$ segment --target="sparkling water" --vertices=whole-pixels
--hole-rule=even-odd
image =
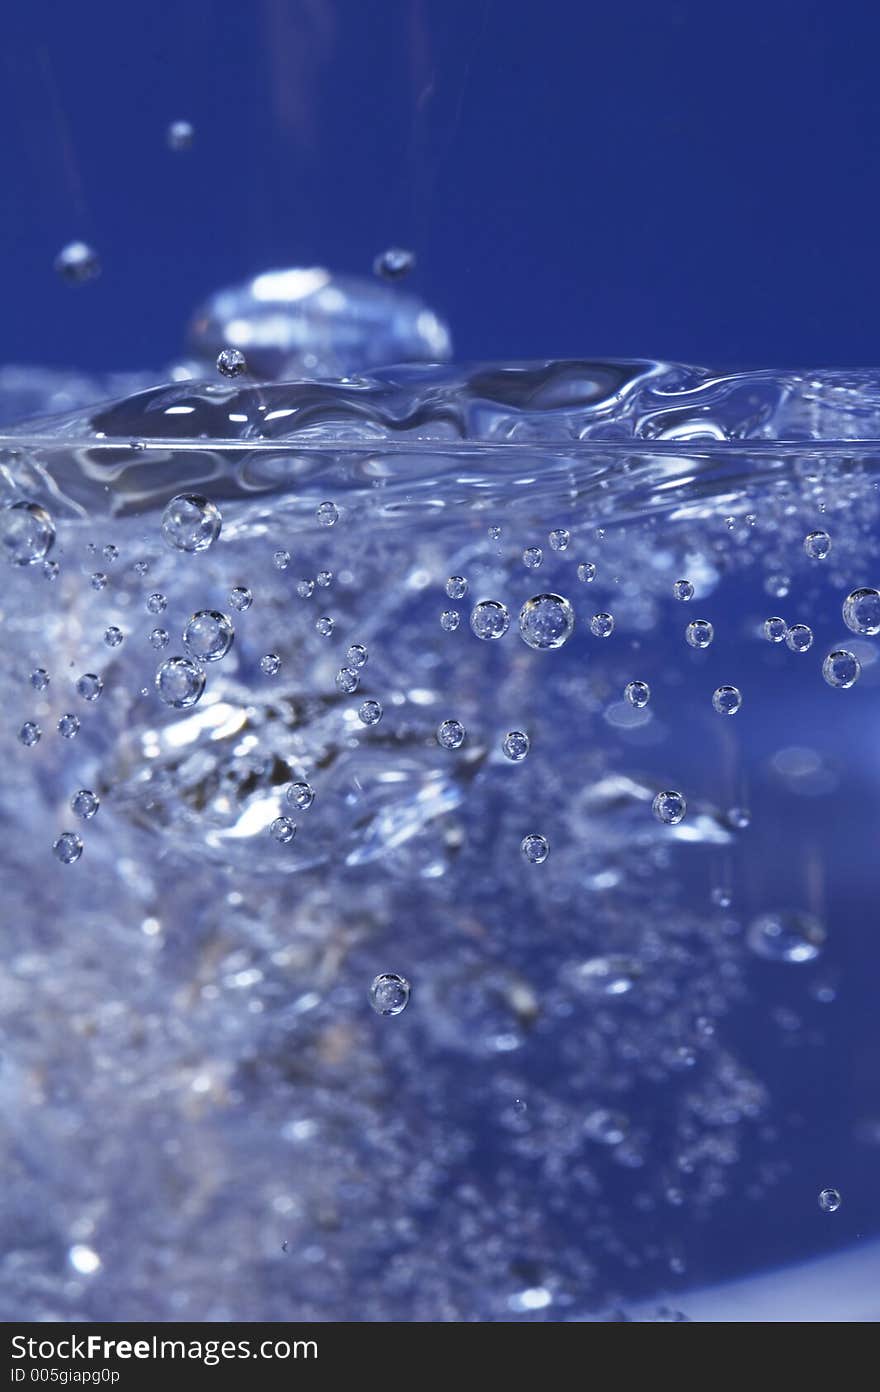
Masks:
[[[869,373],[715,375],[663,364],[572,362],[388,369],[351,381],[258,382],[251,374],[223,379],[209,365],[220,349],[217,311],[201,325],[206,375],[6,430],[2,451],[2,850],[5,1190],[14,1218],[1,1292],[6,1316],[97,1318],[579,1319],[649,1309],[657,1319],[691,1317],[700,1290],[875,1237],[879,1124],[874,1072],[856,1063],[876,1055],[878,746],[871,725],[880,681],[880,446],[880,381]],[[103,587],[89,581],[110,546]]]

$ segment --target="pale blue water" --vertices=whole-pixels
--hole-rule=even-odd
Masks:
[[[42,400],[71,392],[71,413],[8,427],[0,446],[2,498],[43,508],[56,532],[46,562],[3,566],[2,964],[6,1259],[0,1301],[5,1318],[572,1319],[669,1309],[699,1318],[704,1289],[804,1259],[829,1257],[876,1236],[875,876],[877,639],[844,621],[846,596],[878,581],[877,376],[864,372],[715,374],[652,362],[399,367],[333,381],[178,380],[99,406],[86,385],[52,381]],[[6,397],[6,418],[40,413],[20,380]],[[13,529],[15,546],[43,546],[42,522]],[[223,520],[188,504],[165,505],[179,494],[205,497]]]

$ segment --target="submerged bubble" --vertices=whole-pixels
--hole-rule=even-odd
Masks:
[[[106,586],[108,582],[108,578],[106,574],[102,572],[95,572],[90,577],[90,584],[92,589],[98,592],[102,591]]]
[[[571,974],[572,984],[580,991],[587,995],[597,997],[615,997],[629,994],[644,970],[638,959],[622,955],[594,956],[575,966]]]
[[[166,139],[169,149],[176,153],[187,151],[192,147],[194,136],[194,127],[189,121],[180,119],[171,122],[167,128]]]
[[[825,1188],[818,1194],[818,1202],[820,1209],[824,1212],[832,1213],[837,1211],[841,1205],[842,1200],[840,1192],[836,1189],[832,1188]]]
[[[806,625],[798,623],[791,626],[787,631],[785,635],[786,644],[791,651],[801,653],[808,651],[813,644],[813,634],[810,628]]]
[[[193,614],[187,622],[183,630],[182,641],[190,656],[203,663],[212,663],[220,660],[227,654],[234,640],[234,628],[228,617],[220,611],[202,610]]]
[[[722,685],[715,690],[712,699],[713,707],[718,714],[733,715],[740,710],[742,703],[742,695],[737,687],[729,685]]]
[[[83,850],[83,844],[79,836],[72,832],[63,832],[53,843],[53,852],[58,860],[63,864],[67,865],[75,863],[81,857]]]
[[[764,914],[755,919],[748,929],[746,940],[749,947],[755,954],[767,960],[790,963],[802,963],[816,959],[824,946],[826,935],[824,927],[814,916],[802,911],[784,911]]]
[[[122,630],[116,626],[110,626],[104,631],[103,640],[106,646],[113,648],[117,647],[122,644],[124,637]]]
[[[820,560],[824,559],[830,554],[832,547],[832,541],[830,536],[826,531],[816,530],[807,534],[803,543],[804,550],[811,558]]]
[[[244,375],[247,371],[247,364],[244,354],[238,348],[227,348],[220,351],[216,359],[216,367],[218,372],[226,378],[233,379]]]
[[[104,560],[110,563],[114,562],[118,559],[119,553],[118,549],[113,543],[108,543],[103,548],[102,553]]]
[[[59,734],[66,739],[72,739],[78,734],[80,727],[80,722],[78,717],[71,713],[65,713],[59,719],[57,723],[57,729]]]
[[[316,519],[319,525],[326,527],[331,527],[335,525],[338,520],[339,514],[338,509],[332,501],[324,501],[318,507],[316,511]]]
[[[458,629],[460,622],[460,613],[456,610],[446,610],[441,613],[440,620],[440,624],[442,629],[447,632],[452,632]]]
[[[640,680],[633,680],[628,682],[624,690],[624,696],[627,702],[636,709],[640,709],[647,705],[650,699],[650,688],[648,683]]]
[[[150,631],[149,640],[151,644],[155,649],[160,650],[168,645],[170,636],[164,628],[158,627]]]
[[[368,660],[368,650],[364,645],[356,643],[350,645],[346,653],[346,659],[347,665],[357,670],[363,667]]]
[[[269,826],[269,834],[282,844],[288,844],[293,841],[296,834],[296,824],[289,818],[283,815],[274,819]]]
[[[528,735],[520,731],[511,731],[506,734],[502,743],[502,751],[511,762],[521,762],[528,755],[530,747],[530,740]]]
[[[864,587],[852,591],[845,600],[842,607],[842,616],[848,628],[853,632],[863,636],[874,636],[880,633],[880,591],[869,587]]]
[[[531,546],[525,549],[522,554],[522,560],[524,565],[530,569],[536,569],[543,563],[543,553],[540,547]]]
[[[751,813],[746,809],[738,806],[734,806],[727,811],[727,820],[733,828],[740,830],[748,828],[751,822]]]
[[[383,1016],[397,1016],[407,1007],[411,994],[411,988],[409,982],[399,974],[385,973],[376,976],[370,986],[369,995],[370,1004],[376,1013]]]
[[[186,553],[200,553],[210,548],[220,535],[222,524],[222,516],[216,505],[200,494],[182,494],[170,499],[163,512],[161,528],[164,539],[171,548]]]
[[[861,670],[860,660],[851,652],[847,650],[836,650],[829,653],[823,661],[822,671],[825,681],[834,688],[849,689],[858,680]]]
[[[308,599],[312,597],[315,586],[313,580],[304,578],[297,582],[296,587],[296,591],[299,598],[304,599]]]
[[[466,595],[468,588],[468,582],[466,578],[462,576],[456,575],[448,578],[445,585],[445,591],[448,598],[455,600],[460,600]]]
[[[357,690],[360,678],[358,672],[354,669],[346,666],[341,668],[336,674],[335,680],[335,684],[338,690],[344,694],[352,694]]]
[[[49,686],[50,679],[48,672],[42,668],[37,668],[30,674],[30,683],[33,688],[38,691],[43,691]]]
[[[463,744],[466,734],[464,726],[457,719],[447,719],[442,722],[438,728],[436,738],[439,745],[443,748],[450,750],[458,749]]]
[[[673,586],[673,595],[677,600],[685,602],[689,601],[693,598],[695,591],[694,585],[688,580],[682,579],[675,582]]]
[[[555,551],[563,551],[567,549],[570,541],[570,534],[566,529],[562,528],[552,529],[548,536],[549,546]]]
[[[99,276],[101,269],[99,258],[94,249],[83,241],[75,241],[66,245],[57,256],[54,263],[54,270],[70,285],[80,285],[92,280]]]
[[[788,631],[786,622],[782,617],[774,616],[764,621],[763,628],[763,634],[766,639],[773,643],[778,643],[784,640]]]
[[[507,632],[509,625],[509,613],[505,605],[500,602],[492,600],[484,600],[475,604],[470,617],[470,627],[475,636],[484,641],[493,641],[502,638]]]
[[[527,645],[536,650],[557,649],[566,643],[574,633],[575,621],[574,611],[569,601],[558,594],[547,593],[534,596],[526,601],[519,614],[519,632],[522,639]]]
[[[321,570],[316,573],[315,581],[317,586],[323,588],[327,588],[331,585],[333,578],[333,572],[328,570]]]
[[[162,592],[154,592],[148,596],[146,603],[147,612],[154,615],[164,612],[167,607],[167,598]]]
[[[414,268],[416,261],[415,253],[403,248],[393,247],[387,249],[376,256],[373,263],[374,274],[385,280],[394,281],[401,279],[408,275]]]
[[[315,630],[321,636],[327,638],[331,637],[334,630],[334,620],[328,616],[319,616],[315,621]]]
[[[521,851],[526,861],[532,864],[541,864],[545,862],[549,854],[549,844],[546,838],[540,834],[534,833],[524,836],[521,842]]]
[[[40,727],[35,721],[26,721],[20,728],[18,737],[20,742],[26,747],[33,747],[39,742],[42,732]]]
[[[594,581],[597,571],[597,567],[592,563],[587,562],[578,564],[577,571],[577,577],[580,582],[585,583],[590,583]]]
[[[609,638],[614,631],[615,623],[613,616],[606,612],[600,612],[591,617],[589,625],[592,635],[599,638]]]
[[[360,720],[364,725],[371,726],[376,724],[381,720],[383,713],[381,704],[375,700],[368,700],[363,702],[359,709],[358,714]]]
[[[685,634],[687,643],[692,647],[698,649],[704,649],[712,643],[714,635],[713,625],[709,621],[701,620],[696,620],[687,625]]]
[[[189,658],[177,656],[169,659],[162,663],[156,672],[155,683],[159,697],[167,705],[176,709],[186,709],[196,704],[203,693],[206,679],[204,671]]]
[[[76,689],[81,698],[92,703],[99,698],[103,690],[103,680],[95,673],[85,673],[76,681]]]
[[[100,799],[93,791],[86,789],[80,789],[71,797],[70,806],[75,815],[85,820],[91,820],[96,814],[100,806]]]
[[[274,676],[278,674],[281,668],[281,661],[279,656],[274,653],[270,653],[261,657],[259,665],[262,673],[268,676]]]
[[[237,612],[245,612],[251,607],[253,600],[252,592],[247,587],[241,586],[236,586],[231,591],[229,597],[230,606],[234,608]]]
[[[315,796],[314,789],[307,781],[295,781],[290,784],[286,791],[286,799],[290,805],[300,811],[308,809],[314,801]]]
[[[9,562],[21,566],[35,564],[44,560],[53,545],[55,538],[55,525],[48,511],[39,504],[22,500],[0,510],[0,549]]]
[[[289,566],[291,558],[290,552],[282,549],[276,551],[273,555],[273,564],[276,569],[282,571]]]
[[[676,825],[682,821],[686,811],[686,799],[680,792],[673,790],[665,790],[658,793],[653,800],[652,811],[657,820],[667,825]]]

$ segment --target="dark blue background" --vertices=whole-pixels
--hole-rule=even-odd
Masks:
[[[725,364],[873,363],[876,337],[880,13],[875,6],[780,0],[721,6],[702,0],[632,0],[624,5],[528,0],[201,0],[6,6],[0,81],[0,247],[4,359],[115,368],[155,365],[177,353],[191,308],[211,289],[273,265],[325,263],[336,269],[369,269],[374,253],[391,242],[415,247],[421,261],[415,284],[453,322],[458,356],[651,355]],[[61,244],[77,236],[94,242],[104,261],[103,280],[74,293],[57,281],[50,266]],[[198,143],[186,157],[167,151],[164,129],[175,116],[195,122]]]

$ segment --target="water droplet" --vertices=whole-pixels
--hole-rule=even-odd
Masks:
[[[104,631],[103,640],[105,645],[111,648],[115,648],[122,644],[124,639],[124,635],[121,629],[115,626],[110,626]]]
[[[383,1016],[396,1016],[406,1008],[411,996],[411,988],[409,982],[402,976],[391,973],[376,975],[371,985],[369,993],[370,1004],[376,1013]]]
[[[35,722],[26,720],[20,729],[18,738],[25,747],[34,747],[40,740],[42,732],[40,726]]]
[[[83,850],[83,844],[79,836],[72,832],[63,832],[53,843],[53,852],[58,860],[63,864],[67,865],[75,863],[81,857]]]
[[[101,269],[99,258],[93,248],[81,241],[75,241],[65,246],[57,256],[54,263],[54,270],[70,285],[81,285],[99,276]]]
[[[76,681],[76,690],[80,697],[89,702],[94,702],[100,697],[104,685],[103,680],[95,673],[85,673]]]
[[[678,825],[682,820],[686,811],[686,799],[680,792],[673,790],[665,790],[658,793],[655,797],[652,804],[652,811],[657,820],[667,825]]]
[[[48,511],[39,504],[26,501],[20,501],[0,510],[0,550],[11,563],[21,566],[35,564],[44,560],[55,541],[55,525]]]
[[[148,596],[146,603],[147,612],[153,615],[157,615],[163,612],[167,607],[167,598],[162,592],[154,592]]]
[[[710,622],[703,620],[696,620],[687,625],[685,636],[687,643],[695,649],[704,649],[712,643],[714,635],[714,628]]]
[[[520,762],[525,759],[529,752],[530,746],[530,740],[528,735],[520,731],[511,731],[506,734],[502,743],[502,751],[511,762]]]
[[[395,281],[401,279],[410,274],[416,263],[416,256],[411,250],[395,247],[387,249],[376,256],[373,263],[374,274],[383,279],[390,281]]]
[[[457,719],[447,719],[442,722],[438,728],[436,738],[439,745],[444,749],[453,750],[460,748],[467,734],[464,727]]]
[[[316,510],[316,519],[319,525],[326,527],[331,527],[335,525],[338,520],[339,514],[337,507],[332,501],[323,501]]]
[[[543,563],[543,553],[541,549],[533,546],[525,549],[522,554],[523,564],[530,569],[536,569]]]
[[[836,688],[847,689],[853,686],[858,679],[861,671],[861,665],[858,658],[851,652],[847,650],[834,650],[824,658],[822,669],[824,679],[831,686]]]
[[[456,610],[446,610],[441,613],[440,620],[440,624],[442,629],[447,632],[452,632],[458,629],[460,622],[460,613]]]
[[[781,617],[775,616],[764,621],[763,628],[764,637],[769,641],[773,643],[778,643],[784,641],[787,631],[787,624]]]
[[[221,534],[222,516],[216,505],[200,494],[181,494],[171,499],[163,511],[161,526],[162,534],[167,544],[173,549],[186,553],[200,553],[210,548]]]
[[[509,612],[504,604],[493,600],[483,600],[474,605],[470,618],[470,626],[474,636],[485,641],[493,641],[502,638],[507,632],[509,625]]]
[[[80,722],[77,716],[71,713],[65,713],[59,719],[57,725],[58,732],[64,739],[72,739],[78,734],[80,727]]]
[[[729,685],[721,685],[715,691],[712,698],[713,709],[719,714],[732,715],[740,710],[742,703],[742,695],[737,687]]]
[[[840,1193],[837,1189],[831,1188],[825,1188],[818,1194],[818,1201],[820,1209],[824,1212],[832,1213],[838,1210],[842,1201]]]
[[[267,676],[274,676],[278,674],[281,668],[281,661],[279,656],[274,653],[270,653],[261,657],[259,665],[262,673]]]
[[[381,720],[383,713],[381,704],[375,700],[368,700],[363,702],[359,709],[358,714],[360,720],[364,725],[371,726],[376,724]]]
[[[548,538],[550,547],[555,551],[563,551],[567,549],[570,541],[570,534],[565,528],[558,528],[550,531]]]
[[[537,865],[545,862],[549,854],[549,843],[543,835],[534,833],[524,836],[521,843],[521,852],[528,863]]]
[[[787,631],[785,637],[786,644],[791,651],[801,653],[808,651],[813,644],[813,634],[810,628],[806,625],[798,623],[791,626]]]
[[[874,588],[866,587],[852,591],[842,605],[842,615],[845,623],[851,631],[864,636],[874,636],[880,633],[880,592]]]
[[[176,153],[188,151],[192,146],[194,139],[194,128],[189,121],[181,119],[170,123],[167,129],[166,136],[168,148]]]
[[[826,933],[821,923],[812,915],[799,911],[785,911],[761,915],[753,921],[748,930],[746,938],[749,948],[757,955],[767,960],[790,963],[801,963],[811,961],[818,957],[825,943]]]
[[[296,834],[296,824],[289,818],[283,815],[274,819],[269,826],[269,834],[282,844],[288,844],[292,842]]]
[[[334,630],[334,620],[328,616],[319,616],[315,621],[315,629],[320,636],[329,638],[332,634]]]
[[[650,699],[650,688],[648,683],[640,680],[633,680],[628,682],[624,690],[624,696],[627,702],[636,709],[640,709],[647,705]]]
[[[220,660],[227,654],[234,640],[234,628],[229,618],[220,611],[202,610],[193,614],[184,627],[182,638],[183,643],[190,656],[203,663],[212,663]]]
[[[229,597],[230,606],[238,612],[245,612],[251,607],[253,600],[252,592],[247,587],[241,586],[236,586],[231,591]]]
[[[169,659],[162,663],[156,672],[155,683],[160,699],[167,705],[176,709],[187,709],[196,704],[203,693],[206,679],[204,671],[189,658],[178,656]]]
[[[238,348],[225,348],[219,353],[216,360],[217,371],[223,376],[229,379],[241,377],[247,372],[247,364],[244,354]]]
[[[803,541],[804,550],[811,558],[819,560],[825,559],[830,554],[832,547],[832,541],[830,535],[822,530],[816,530],[807,534]]]
[[[37,668],[30,674],[30,683],[33,688],[38,691],[43,691],[48,687],[50,680],[48,672],[42,668]]]
[[[673,595],[677,600],[685,602],[689,601],[693,598],[695,591],[694,585],[688,580],[684,579],[675,582],[673,586]]]
[[[577,577],[580,582],[585,583],[590,583],[594,581],[597,571],[596,566],[592,563],[586,562],[578,565],[577,570]]]
[[[93,791],[86,789],[80,789],[71,797],[70,806],[73,813],[84,820],[90,820],[96,815],[100,805],[100,799]]]
[[[557,649],[566,643],[574,632],[575,622],[574,612],[568,600],[554,593],[547,593],[534,596],[526,601],[519,614],[519,632],[522,639],[531,649],[542,650]]]
[[[592,616],[589,626],[591,632],[595,637],[604,638],[610,637],[614,630],[615,622],[611,614],[605,612],[601,612]]]
[[[291,783],[286,791],[286,799],[290,805],[300,811],[308,809],[314,801],[315,794],[311,785],[305,781],[297,781]]]

